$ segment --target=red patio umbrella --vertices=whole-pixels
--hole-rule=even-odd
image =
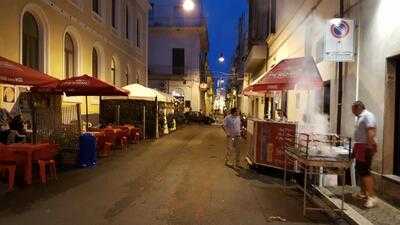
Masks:
[[[313,58],[311,57],[303,57],[299,58],[284,59],[275,66],[258,82],[250,86],[243,91],[248,94],[253,92],[264,93],[271,91],[292,90],[297,88],[302,89],[311,89],[318,88],[323,86],[323,81]]]
[[[0,57],[0,83],[4,84],[19,85],[32,86],[36,86],[45,84],[58,81],[59,80],[48,75],[35,70],[28,67],[12,61],[4,57]]]
[[[91,76],[85,74],[85,75],[73,77],[67,79],[46,84],[41,86],[35,87],[31,89],[34,92],[46,93],[61,94],[65,93],[68,96],[85,96],[86,100],[86,122],[88,125],[88,105],[87,96],[128,96],[128,92],[124,90],[109,84]]]

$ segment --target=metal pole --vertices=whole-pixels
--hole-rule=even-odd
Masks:
[[[146,139],[146,107],[144,104],[143,109],[143,139]]]
[[[308,166],[305,166],[304,176],[304,180],[303,195],[303,216],[307,215],[306,214],[306,210],[307,204],[306,206],[307,196],[307,178],[308,170]]]
[[[89,118],[88,117],[88,96],[85,96],[86,111],[86,131],[88,131]]]
[[[155,100],[155,106],[156,110],[155,114],[156,113],[155,117],[156,123],[156,138],[159,138],[159,131],[158,127],[159,129],[158,124],[159,120],[158,115],[158,109],[159,111],[158,106],[158,100],[156,95]]]
[[[119,125],[120,123],[120,105],[117,105],[117,113],[116,124]]]
[[[342,108],[343,88],[343,62],[338,62],[337,67],[338,65],[338,100],[337,105],[338,109],[337,114],[337,128],[336,132],[339,136],[341,135],[341,131],[342,113]],[[344,1],[342,0],[340,0],[340,8],[339,17],[342,18],[344,13]]]
[[[76,109],[78,124],[78,131],[80,134],[82,126],[81,121],[81,104],[79,103],[76,104]]]

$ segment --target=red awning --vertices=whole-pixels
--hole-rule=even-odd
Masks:
[[[291,90],[296,89],[310,89],[319,88],[323,86],[323,81],[313,58],[311,57],[303,57],[299,58],[286,59],[281,61],[268,72],[260,81],[253,85],[245,89],[244,94],[253,92],[264,93],[271,91]]]
[[[48,75],[27,67],[3,57],[0,57],[0,83],[3,84],[19,85],[32,86],[36,86],[46,84],[52,82],[58,81],[59,80]]]
[[[128,96],[128,92],[124,90],[114,86],[106,83],[98,79],[88,75],[81,75],[83,76],[78,76],[44,85],[30,89],[34,92],[46,93],[61,94],[65,93],[68,96]]]

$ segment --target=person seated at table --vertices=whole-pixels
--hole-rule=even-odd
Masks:
[[[22,118],[21,114],[19,114],[15,116],[14,117],[10,123],[9,126],[10,126],[11,134],[15,135],[15,140],[14,141],[15,143],[24,142],[24,141],[26,138],[26,131],[24,126],[24,122]],[[8,138],[9,140],[11,139],[9,138]],[[15,131],[15,134],[14,133]]]
[[[277,112],[278,116],[277,121],[282,122],[287,122],[287,117],[284,111],[280,109],[278,109]]]
[[[4,108],[0,108],[0,142],[4,144],[7,144],[7,139],[10,132],[9,122],[10,122],[11,117],[9,112]]]

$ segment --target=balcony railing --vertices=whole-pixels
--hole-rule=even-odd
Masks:
[[[190,75],[197,74],[200,72],[199,68],[193,68],[185,66],[185,67],[176,66],[166,65],[149,65],[149,75],[156,75],[154,76],[163,75],[183,76],[188,76]]]
[[[149,20],[149,26],[154,27],[201,27],[206,25],[204,17],[192,17],[194,18],[186,17],[176,17],[173,16],[169,17],[150,17]]]

